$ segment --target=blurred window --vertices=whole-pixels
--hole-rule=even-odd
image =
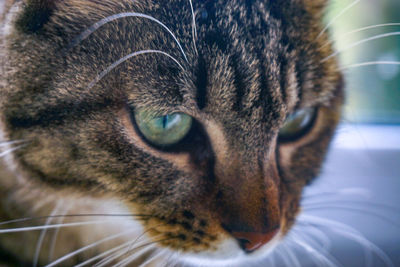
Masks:
[[[336,50],[341,51],[340,60],[342,67],[365,62],[399,62],[395,64],[372,65],[350,68],[344,71],[346,79],[347,101],[345,109],[345,120],[349,122],[396,124],[400,124],[400,8],[400,0],[363,0],[354,6],[334,23],[331,29],[331,33],[335,42]],[[335,0],[330,3],[326,20],[329,21],[355,0]],[[386,33],[391,33],[393,35],[370,41],[348,48],[361,40]],[[346,34],[360,28],[387,23],[397,23],[397,25],[378,27],[350,34]]]

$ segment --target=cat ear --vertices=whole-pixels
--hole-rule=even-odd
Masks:
[[[19,17],[17,21],[17,25],[18,29],[26,33],[35,33],[41,30],[43,27],[49,20],[57,5],[61,0],[27,0],[24,4],[22,12]]]

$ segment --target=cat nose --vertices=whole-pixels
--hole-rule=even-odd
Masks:
[[[231,233],[238,241],[243,250],[244,250],[248,253],[252,252],[258,249],[270,241],[275,237],[279,230],[280,229],[276,229],[266,233],[250,232],[233,232]]]

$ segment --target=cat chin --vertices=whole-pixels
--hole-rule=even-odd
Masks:
[[[265,261],[268,256],[279,244],[283,237],[282,233],[280,231],[272,240],[262,247],[251,253],[246,253],[241,249],[236,241],[232,237],[227,238],[218,245],[216,250],[196,253],[186,253],[178,254],[176,260],[190,266],[214,266],[245,266],[261,264]]]

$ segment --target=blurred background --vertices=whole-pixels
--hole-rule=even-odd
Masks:
[[[288,246],[292,247],[294,255],[289,254],[283,245],[280,253],[274,253],[275,266],[361,266],[400,266],[400,38],[400,0],[331,0],[326,16],[327,25],[342,12],[329,29],[340,59],[345,76],[347,97],[343,120],[329,153],[320,178],[306,189],[303,201],[303,211],[294,230],[289,235]],[[385,62],[390,64],[372,64],[358,65],[367,62]]]
[[[332,25],[331,31],[337,51],[344,51],[340,55],[342,66],[365,62],[382,61],[400,62],[400,36],[394,34],[400,34],[400,0],[361,0],[350,9]],[[345,70],[348,96],[346,110],[346,119],[351,122],[395,124],[400,123],[400,64],[395,65],[375,65],[353,68]],[[355,0],[332,0],[326,18],[327,24]],[[352,45],[364,39],[393,32],[393,36],[384,37],[380,39],[368,41],[362,44],[352,47]],[[396,24],[368,29],[358,32],[352,31],[370,26],[392,23]]]

